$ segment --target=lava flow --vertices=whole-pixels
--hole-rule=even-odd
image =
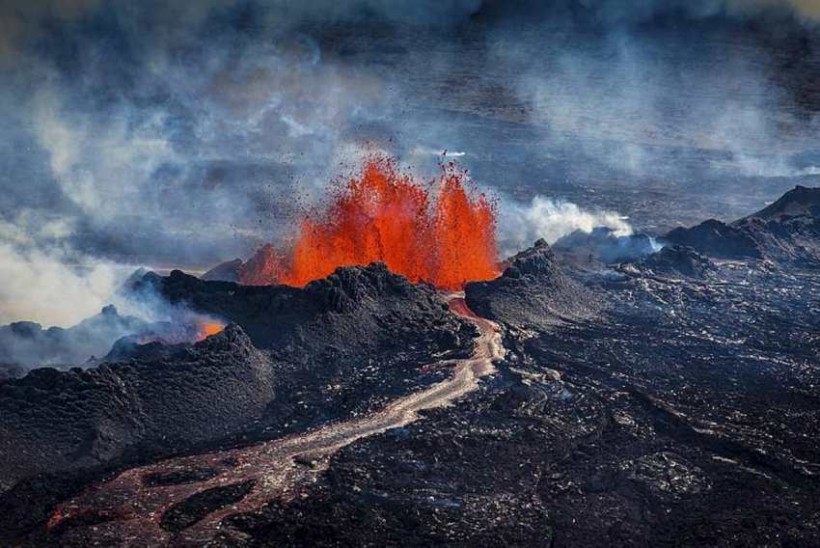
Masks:
[[[496,214],[493,203],[483,194],[476,195],[465,188],[466,173],[452,164],[443,166],[441,175],[432,185],[422,183],[400,172],[394,160],[376,156],[366,162],[360,176],[351,178],[333,191],[330,204],[323,210],[310,212],[300,223],[295,241],[287,253],[281,254],[270,245],[264,247],[241,269],[240,282],[251,285],[283,284],[301,286],[330,274],[339,266],[365,265],[375,261],[384,262],[388,268],[415,282],[427,282],[443,289],[460,289],[467,281],[493,279],[499,274],[495,236]]]
[[[388,402],[383,409],[347,420],[333,421],[315,429],[249,446],[166,459],[144,466],[129,469],[58,504],[48,520],[48,530],[61,535],[60,540],[66,545],[86,545],[91,533],[100,545],[132,545],[137,538],[141,546],[190,546],[225,545],[216,536],[236,534],[235,530],[225,520],[243,514],[255,513],[277,500],[287,504],[323,473],[329,466],[330,458],[343,448],[359,440],[410,424],[422,418],[422,412],[447,406],[478,388],[480,379],[495,372],[495,360],[503,360],[506,353],[499,325],[474,314],[467,306],[461,294],[448,297],[449,308],[456,314],[475,325],[479,333],[470,357],[436,363],[440,367],[445,363],[453,366],[450,377],[422,390]],[[203,503],[204,499],[226,489],[247,489],[235,500],[220,504],[218,496]],[[185,525],[179,529],[169,525],[169,517],[188,507]],[[192,476],[183,481],[153,483],[151,478],[186,476]]]

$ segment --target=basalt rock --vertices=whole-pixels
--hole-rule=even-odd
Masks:
[[[565,319],[582,317],[590,314],[594,309],[590,293],[567,276],[559,265],[551,248],[544,240],[538,240],[533,247],[514,256],[507,261],[508,266],[500,277],[492,281],[468,283],[465,288],[465,296],[468,306],[479,315],[514,326],[535,325],[541,326],[559,322]]]
[[[761,211],[728,224],[713,219],[691,228],[677,228],[667,234],[663,240],[676,244],[689,246],[704,254],[714,258],[735,260],[764,259],[785,265],[804,266],[820,264],[820,194],[820,189],[798,186]]]
[[[243,261],[239,258],[222,263],[204,273],[200,278],[207,281],[216,281],[239,282],[240,280],[243,263]]]
[[[405,278],[388,271],[383,263],[375,263],[368,266],[340,268],[326,278],[312,282],[303,288],[284,286],[246,286],[225,282],[208,282],[175,270],[167,278],[149,273],[133,288],[138,291],[150,286],[169,300],[242,326],[257,347],[276,350],[278,354],[298,359],[306,354],[313,355],[333,349],[343,353],[352,350],[350,342],[356,340],[357,352],[364,348],[375,350],[413,345],[431,345],[433,351],[453,350],[454,346],[446,348],[439,347],[441,341],[448,340],[453,342],[470,337],[471,327],[448,312],[433,288],[412,284]]]
[[[624,271],[633,266],[643,271],[662,276],[704,278],[715,272],[717,268],[713,262],[690,247],[677,245],[665,247],[659,251],[637,262],[621,266],[620,270]]]
[[[39,473],[90,467],[125,457],[130,453],[155,450],[179,450],[207,440],[222,437],[261,417],[274,396],[272,381],[275,369],[269,358],[255,349],[239,326],[229,326],[224,332],[194,345],[183,345],[167,355],[102,365],[94,369],[62,371],[47,368],[37,369],[20,379],[4,381],[0,386],[0,487],[6,490],[22,478]]]
[[[701,253],[715,258],[739,260],[746,259],[763,259],[763,253],[754,239],[741,228],[730,225],[714,219],[710,219],[694,227],[688,228],[677,228],[664,235],[664,241],[674,244],[690,247]]]
[[[765,220],[780,220],[806,217],[815,219],[820,218],[820,188],[814,188],[797,185],[794,189],[790,190],[770,205],[763,209],[749,216]]]

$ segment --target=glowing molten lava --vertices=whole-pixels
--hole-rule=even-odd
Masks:
[[[365,265],[380,260],[391,270],[415,282],[428,282],[442,289],[460,289],[467,281],[492,279],[498,275],[497,252],[495,237],[496,218],[494,206],[483,194],[475,195],[465,188],[465,173],[451,164],[444,166],[440,177],[431,187],[399,172],[394,162],[385,158],[373,158],[366,162],[361,175],[336,188],[326,209],[309,214],[300,223],[297,236],[289,253],[281,256],[270,244],[263,247],[242,267],[241,282],[253,285],[280,283],[297,286],[328,276],[339,266]]]
[[[210,336],[215,335],[221,333],[224,329],[224,325],[219,323],[209,322],[205,322],[197,324],[197,341],[201,341]]]

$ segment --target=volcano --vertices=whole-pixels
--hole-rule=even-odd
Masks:
[[[147,272],[132,281],[131,290],[160,296],[176,308],[187,307],[197,318],[220,318],[222,322],[197,326],[195,339],[172,344],[117,345],[102,365],[84,370],[36,369],[23,378],[0,380],[0,542],[11,545],[122,545],[137,536],[149,545],[337,545],[388,544],[397,539],[411,545],[684,544],[744,545],[785,540],[799,546],[817,541],[816,518],[820,509],[817,386],[820,385],[820,273],[811,261],[790,262],[776,251],[799,241],[803,252],[818,242],[811,228],[819,219],[802,189],[769,208],[704,236],[692,229],[688,241],[701,249],[677,244],[602,271],[600,263],[572,260],[572,253],[558,254],[543,240],[497,265],[504,272],[487,280],[469,280],[465,270],[451,278],[420,284],[378,262],[364,266],[338,266],[327,277],[291,285],[204,280],[176,270],[167,276]],[[383,197],[421,188],[379,165],[341,188],[325,211],[335,211],[340,217],[311,218],[295,238],[334,234],[353,219],[376,231],[377,241],[405,222],[435,228],[442,194],[393,225],[378,214],[395,199]],[[235,266],[240,273],[274,264],[278,283],[296,272],[297,246],[281,256],[271,245],[262,256]],[[737,255],[730,262],[715,256],[727,234],[744,233],[767,258]],[[481,198],[439,179],[453,203],[475,207],[473,220],[491,218]],[[438,251],[426,257],[434,267],[445,255]],[[366,205],[351,205],[352,197],[368,197]],[[369,177],[381,181],[372,195]],[[446,243],[445,236],[418,241]]]
[[[234,0],[192,1],[0,0],[0,548],[216,548],[481,547],[516,548],[820,548],[820,0]]]

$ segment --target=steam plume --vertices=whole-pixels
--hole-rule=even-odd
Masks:
[[[629,223],[620,215],[611,211],[593,211],[585,210],[573,203],[556,201],[538,195],[528,204],[505,201],[500,222],[500,239],[504,255],[508,256],[542,238],[551,243],[577,230],[589,233],[597,227],[605,227],[611,229],[616,237],[628,236],[634,231]]]

